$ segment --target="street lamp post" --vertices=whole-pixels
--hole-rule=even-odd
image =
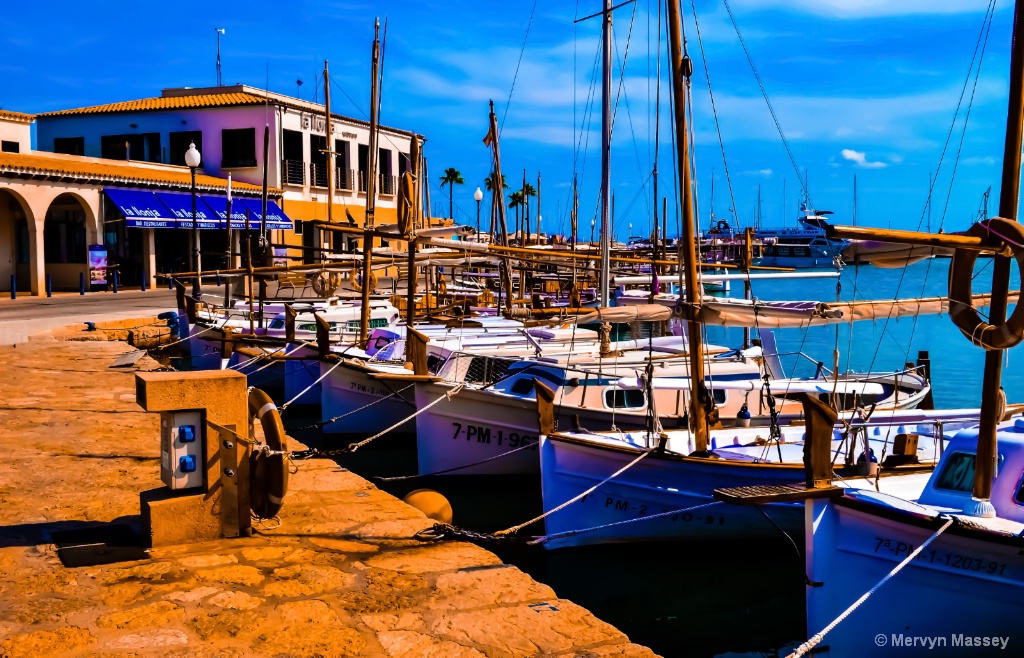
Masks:
[[[473,195],[477,205],[477,224],[476,228],[477,232],[477,241],[480,242],[481,240],[480,234],[481,226],[480,222],[481,204],[484,195],[480,187],[478,186],[475,191]]]
[[[201,162],[201,154],[192,142],[185,154],[185,162],[191,173],[191,198],[192,238],[193,246],[190,266],[196,274],[193,290],[193,296],[198,297],[201,291],[201,274],[200,241],[196,216],[196,170]]]

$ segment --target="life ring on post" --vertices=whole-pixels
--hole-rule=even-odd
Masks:
[[[974,306],[972,288],[973,271],[979,252],[965,249],[955,249],[950,268],[948,297],[949,303],[949,316],[960,331],[975,344],[987,350],[1001,350],[1013,347],[1024,341],[1024,304],[1018,303],[1009,317],[1003,324],[997,326],[989,324],[982,319]],[[983,238],[994,236],[1005,239],[1020,272],[1024,275],[1024,227],[1019,222],[996,217],[973,225],[965,235]]]
[[[374,293],[377,286],[378,278],[375,272],[372,269],[369,274],[369,292]],[[362,292],[362,285],[360,282],[361,274],[358,274],[351,279],[351,285],[356,292]]]
[[[248,405],[250,420],[250,437],[255,436],[252,427],[255,422],[259,422],[263,430],[265,441],[265,449],[255,450],[250,454],[250,504],[252,512],[257,518],[268,519],[275,517],[281,509],[287,489],[289,474],[289,467],[287,457],[287,439],[279,411],[276,405],[266,393],[257,388],[252,388],[248,396]]]

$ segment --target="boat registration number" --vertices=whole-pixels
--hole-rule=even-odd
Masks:
[[[535,450],[539,441],[537,435],[522,434],[515,432],[506,432],[501,429],[495,430],[489,427],[453,422],[453,440],[464,438],[468,441],[480,443],[495,443],[499,446],[505,445],[511,448],[523,447],[532,444]]]
[[[994,560],[988,560],[936,549],[921,552],[914,561],[936,566],[975,572],[982,572],[991,575],[1003,576],[1008,564]],[[917,548],[912,544],[906,542],[884,537],[875,537],[874,553],[879,554],[887,553],[898,558],[910,555]]]

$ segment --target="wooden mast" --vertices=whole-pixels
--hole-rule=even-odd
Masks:
[[[503,195],[499,140],[499,132],[493,101],[490,101],[489,128],[485,143],[493,149],[494,163],[494,201],[499,221],[500,239],[500,244],[505,247],[508,243],[507,222]],[[505,293],[505,308],[507,313],[511,315],[512,305],[512,286],[510,265],[508,259],[504,259],[499,263],[500,281]]]
[[[1018,1],[1015,8],[1011,57],[1009,97],[1000,196],[1000,217],[1016,221],[1018,214],[1018,199],[1020,188],[1022,137],[1024,130],[1024,30],[1024,18]],[[974,513],[978,516],[995,516],[995,511],[991,504],[992,479],[995,471],[997,440],[996,432],[999,421],[997,410],[999,404],[1003,356],[1003,350],[993,350],[986,353],[973,495]],[[1005,322],[1011,262],[1009,257],[997,254],[994,258],[992,293],[988,322],[994,326]]]
[[[327,203],[327,219],[329,223],[333,223],[333,202],[335,191],[334,168],[334,158],[332,134],[332,127],[330,105],[330,80],[328,68],[328,61],[325,59],[324,68],[325,110],[325,148],[324,152],[327,157],[328,192]]]
[[[370,317],[370,281],[373,235],[372,230],[374,222],[378,119],[379,69],[380,41],[379,36],[379,19],[375,19],[375,35],[372,48],[370,122],[368,165],[366,175],[366,198],[363,241],[362,300],[360,318],[360,337],[359,344],[365,346],[368,336],[368,328]]]
[[[610,190],[611,107],[612,45],[612,0],[604,0],[604,10],[602,20],[603,52],[602,100],[602,169],[601,192],[600,273],[598,298],[601,307],[609,306],[610,272],[610,263],[608,259],[611,247]]]
[[[682,233],[680,237],[679,256],[680,266],[684,268],[687,301],[692,310],[688,325],[690,364],[690,378],[693,385],[689,413],[689,425],[694,441],[694,453],[706,453],[708,446],[708,419],[705,404],[710,405],[710,394],[704,382],[704,355],[702,329],[700,318],[700,297],[697,262],[695,248],[694,214],[686,108],[687,90],[692,69],[692,62],[683,56],[679,0],[668,0],[668,13],[670,40],[670,55],[672,67],[673,105],[678,147],[678,170],[681,182],[680,188],[682,212]]]

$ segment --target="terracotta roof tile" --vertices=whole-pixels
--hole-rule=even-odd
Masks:
[[[248,93],[218,93],[212,94],[146,98],[81,108],[70,109],[41,113],[37,116],[44,117],[142,111],[152,111],[191,108],[225,107],[247,105],[259,105],[264,103],[265,99],[256,95]]]
[[[11,119],[28,123],[32,122],[36,115],[0,109],[0,119]]]
[[[185,167],[159,166],[123,161],[104,160],[71,155],[30,153],[20,154],[0,152],[0,176],[53,176],[93,182],[107,182],[119,185],[187,189],[191,187],[190,171]],[[197,173],[196,180],[197,187],[207,191],[226,189],[227,179]],[[232,180],[232,191],[248,196],[261,192],[261,186]],[[281,195],[280,190],[270,189],[270,195],[277,197]]]

